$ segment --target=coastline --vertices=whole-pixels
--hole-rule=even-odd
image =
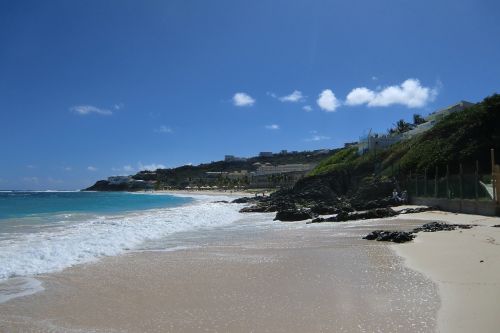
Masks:
[[[7,331],[68,332],[92,331],[97,332],[193,332],[202,330],[244,332],[252,330],[279,332],[330,331],[334,332],[383,331],[410,332],[495,332],[500,322],[497,317],[500,288],[500,257],[496,245],[500,245],[500,228],[491,227],[500,223],[500,218],[432,211],[388,218],[336,223],[307,224],[303,222],[273,222],[273,213],[241,213],[241,219],[230,225],[199,231],[181,232],[170,237],[159,246],[135,250],[116,256],[102,258],[97,262],[74,266],[59,272],[36,276],[43,284],[44,291],[10,300],[0,305],[0,328]],[[413,242],[395,245],[362,240],[361,236],[376,229],[406,230],[436,220],[449,223],[478,224],[473,229],[419,234]],[[247,192],[161,191],[169,194],[229,197],[248,196]]]
[[[500,229],[492,226],[500,224],[500,218],[475,215],[457,214],[438,211],[431,211],[422,213],[412,214],[411,219],[434,220],[457,224],[478,224],[473,229],[430,233],[420,233],[413,242],[391,246],[396,253],[404,258],[406,266],[424,274],[438,285],[442,305],[438,313],[438,332],[497,332],[500,325],[500,319],[498,315],[500,294]]]
[[[45,291],[29,296],[17,298],[0,305],[0,327],[7,331],[42,331],[61,332],[82,331],[105,332],[195,332],[203,330],[241,332],[255,331],[264,332],[350,332],[367,331],[429,332],[435,329],[439,298],[434,283],[419,273],[406,268],[400,258],[384,243],[362,240],[361,236],[374,228],[401,228],[401,220],[387,219],[341,223],[312,224],[272,222],[273,214],[249,213],[228,227],[180,233],[169,239],[170,250],[157,247],[104,258],[97,263],[74,266],[61,272],[37,276],[44,283]],[[405,226],[416,226],[421,222],[405,221]]]

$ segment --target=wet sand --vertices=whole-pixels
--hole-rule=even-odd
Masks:
[[[43,283],[45,291],[29,296],[14,299],[0,305],[0,331],[14,332],[431,332],[435,330],[437,311],[440,305],[436,285],[421,274],[406,268],[401,260],[387,244],[363,240],[359,237],[376,228],[410,228],[422,222],[394,219],[389,220],[313,225],[276,223],[251,227],[252,221],[242,221],[246,228],[225,228],[197,233],[176,234],[175,244],[196,247],[173,251],[154,251],[132,252],[122,256],[105,258],[97,263],[77,266],[58,273],[38,277]]]

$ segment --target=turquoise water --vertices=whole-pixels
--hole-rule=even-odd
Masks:
[[[239,218],[240,204],[229,205],[212,201],[232,199],[224,196],[217,197],[200,195],[189,197],[150,193],[101,192],[14,192],[2,191],[0,195],[0,303],[15,297],[29,294],[43,289],[38,281],[32,278],[38,274],[54,272],[79,264],[93,262],[103,257],[118,255],[153,245],[168,247],[176,240],[174,234],[181,232],[196,232],[232,224]],[[13,290],[4,286],[14,278],[23,281],[23,287]]]
[[[175,207],[190,202],[190,198],[142,193],[110,192],[0,192],[0,229],[2,219],[29,217],[33,216],[60,213],[88,213],[101,214],[170,207]]]

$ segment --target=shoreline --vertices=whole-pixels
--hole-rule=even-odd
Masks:
[[[138,249],[117,256],[105,257],[96,262],[73,266],[62,271],[35,276],[43,282],[44,291],[10,300],[0,305],[0,330],[22,331],[26,330],[64,332],[71,331],[118,332],[193,332],[202,329],[243,332],[251,330],[287,332],[318,331],[352,332],[357,331],[391,330],[397,327],[396,332],[496,332],[500,322],[498,318],[500,291],[500,228],[491,227],[500,223],[500,218],[432,211],[427,211],[390,218],[307,225],[302,222],[273,222],[270,213],[246,213],[228,229],[218,227],[200,232],[195,230],[169,236],[171,248]],[[362,236],[376,229],[405,230],[435,220],[456,224],[478,224],[473,229],[427,233],[421,232],[413,242],[398,244],[360,240]],[[244,192],[196,191],[160,191],[175,195],[240,196],[249,194]],[[410,208],[403,205],[394,209]]]
[[[246,214],[229,228],[215,228],[200,233],[195,231],[178,234],[167,243],[178,246],[176,251],[156,249],[145,251],[132,251],[123,255],[105,258],[96,263],[75,266],[58,273],[45,274],[38,277],[43,283],[46,291],[0,304],[0,327],[7,331],[52,331],[56,332],[79,331],[108,332],[197,332],[201,330],[241,332],[255,331],[284,332],[321,332],[390,331],[399,326],[398,332],[427,332],[434,329],[439,301],[435,285],[421,274],[405,267],[399,257],[385,244],[362,240],[361,236],[373,228],[401,227],[401,221],[394,219],[312,225],[272,222],[272,214]],[[406,225],[415,226],[420,222],[406,221]]]

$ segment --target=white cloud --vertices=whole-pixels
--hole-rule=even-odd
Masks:
[[[317,101],[318,106],[322,109],[328,112],[334,112],[340,105],[340,103],[333,92],[329,89],[325,89],[320,93],[318,98]]]
[[[134,169],[131,165],[126,165],[124,166],[123,167],[123,171],[131,172],[135,170]]]
[[[346,100],[346,104],[351,106],[355,105],[359,105],[368,103],[374,99],[376,94],[371,90],[367,88],[363,87],[359,88],[356,88],[351,91],[347,96]]]
[[[330,138],[330,137],[322,135],[320,135],[316,134],[311,137],[304,140],[310,142],[314,141],[318,141],[329,140]]]
[[[155,129],[155,132],[160,133],[173,133],[173,131],[170,127],[163,125],[162,125],[157,129]]]
[[[310,105],[306,105],[302,107],[303,110],[307,112],[309,112],[313,111],[313,109]]]
[[[241,92],[237,92],[239,93],[235,93],[233,97],[233,102],[235,106],[251,106],[255,103],[255,99],[254,99],[249,95],[245,93]]]
[[[267,95],[273,98],[278,98],[278,97],[275,93],[271,92],[266,92],[266,96]]]
[[[94,106],[88,105],[81,105],[77,106],[70,107],[70,111],[80,115],[86,115],[94,113],[100,115],[112,115],[113,111],[106,109],[102,109]]]
[[[151,164],[145,165],[140,162],[138,164],[138,170],[142,171],[143,170],[154,171],[157,169],[165,169],[166,167],[162,164],[157,164],[153,163]]]
[[[280,101],[285,102],[291,102],[293,103],[302,101],[305,97],[303,96],[301,91],[295,90],[289,95],[285,96],[279,98]]]
[[[377,81],[378,79],[378,77],[374,76],[373,76],[370,78],[374,81]]]
[[[114,104],[113,107],[113,109],[118,110],[122,109],[124,106],[124,104],[122,103],[117,103],[119,104]]]
[[[378,91],[373,91],[365,87],[354,89],[348,94],[346,104],[351,105],[357,105],[366,104],[370,107],[381,107],[394,105],[396,104],[403,105],[409,108],[418,108],[426,106],[427,104],[435,99],[438,93],[438,87],[431,88],[422,86],[418,79],[407,79],[402,84],[386,87]]]
[[[92,171],[93,172],[98,170],[96,167],[92,166],[88,166],[87,169],[88,171]]]
[[[269,130],[276,130],[280,129],[280,126],[276,124],[272,124],[270,125],[266,125],[265,128]]]
[[[72,167],[68,166],[61,168],[65,171],[72,171]]]

